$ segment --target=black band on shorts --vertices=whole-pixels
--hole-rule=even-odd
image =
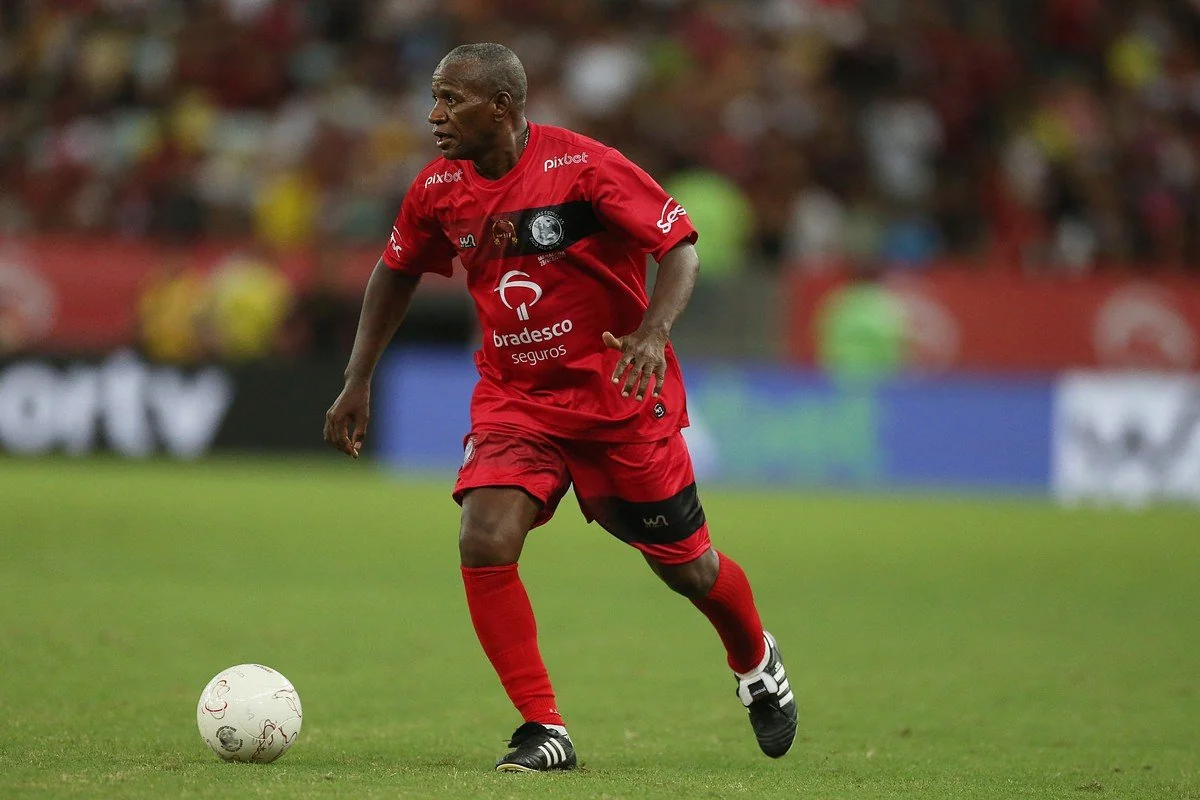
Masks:
[[[697,493],[696,484],[692,483],[674,495],[663,500],[650,502],[634,502],[615,497],[589,498],[584,504],[587,515],[593,518],[612,535],[628,543],[668,544],[684,540],[700,529],[707,521]]]

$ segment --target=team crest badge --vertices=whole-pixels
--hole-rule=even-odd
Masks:
[[[550,249],[559,245],[564,240],[564,226],[562,218],[556,213],[549,211],[545,211],[536,215],[530,222],[530,235],[534,243],[541,249]]]
[[[468,437],[464,447],[464,455],[462,465],[460,471],[468,465],[474,457],[476,452],[476,437],[472,435]]]

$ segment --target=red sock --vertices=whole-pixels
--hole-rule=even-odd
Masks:
[[[501,681],[511,701],[526,721],[549,725],[564,725],[558,710],[549,677],[538,648],[536,623],[528,596],[518,574],[517,564],[477,568],[461,567],[470,614],[478,639]]]
[[[715,582],[707,597],[691,601],[710,621],[716,629],[726,649],[728,664],[736,672],[749,673],[761,664],[766,653],[763,629],[748,580],[744,572],[738,564],[718,551],[719,571]]]

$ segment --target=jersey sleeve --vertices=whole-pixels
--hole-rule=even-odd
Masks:
[[[382,255],[383,262],[392,269],[415,276],[430,272],[449,277],[453,274],[453,259],[457,253],[447,239],[436,218],[427,212],[420,200],[418,187],[415,181],[403,199],[389,238]]]
[[[695,242],[699,236],[691,223],[683,206],[668,195],[662,187],[643,170],[616,150],[609,150],[597,166],[592,191],[592,204],[600,218],[610,227],[621,230],[658,261],[671,249],[683,241]]]

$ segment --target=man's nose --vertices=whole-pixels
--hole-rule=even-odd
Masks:
[[[446,114],[442,103],[440,101],[435,103],[428,116],[428,122],[435,125],[445,121],[446,119]]]

